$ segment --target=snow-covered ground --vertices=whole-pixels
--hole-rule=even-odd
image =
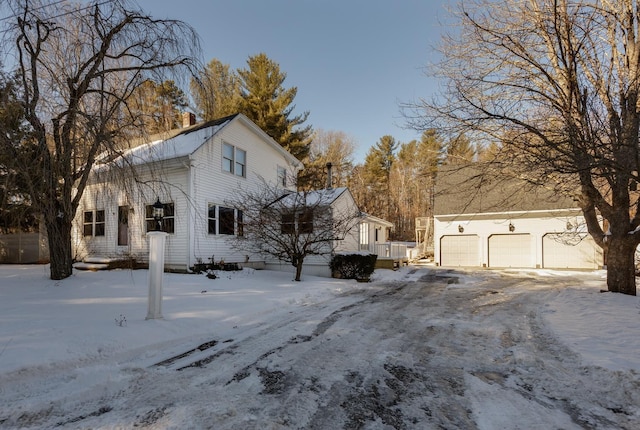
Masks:
[[[0,266],[0,428],[270,428],[458,428],[501,429],[640,428],[640,299],[603,292],[605,273],[537,270],[481,271],[452,271],[431,267],[405,267],[398,271],[378,270],[370,283],[303,276],[303,282],[293,282],[291,273],[260,271],[221,272],[215,281],[200,275],[165,274],[162,320],[147,320],[147,271],[76,272],[64,281],[49,281],[47,266]]]

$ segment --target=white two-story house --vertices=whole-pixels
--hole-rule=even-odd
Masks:
[[[158,199],[164,207],[163,231],[168,232],[165,261],[166,269],[187,270],[198,262],[207,262],[211,259],[245,263],[247,256],[232,249],[227,242],[229,237],[237,234],[242,214],[224,205],[240,189],[251,189],[264,182],[281,185],[286,190],[286,176],[302,168],[302,164],[243,114],[236,115],[183,128],[161,138],[128,150],[120,158],[96,167],[90,184],[85,191],[74,223],[73,240],[77,260],[93,261],[130,258],[144,262],[148,254],[147,232],[156,228],[152,206]]]

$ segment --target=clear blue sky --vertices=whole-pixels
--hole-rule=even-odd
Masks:
[[[438,43],[446,21],[450,20],[447,10],[452,1],[440,0],[137,0],[141,8],[156,18],[180,19],[192,25],[201,37],[205,63],[215,57],[233,69],[245,68],[248,57],[263,52],[280,66],[281,71],[287,74],[284,87],[298,87],[295,113],[310,111],[308,122],[316,129],[342,131],[352,137],[357,145],[354,161],[362,162],[367,151],[384,135],[391,135],[401,143],[420,138],[419,133],[405,129],[398,105],[418,98],[430,98],[437,85],[424,75],[423,67],[436,58],[432,46]]]

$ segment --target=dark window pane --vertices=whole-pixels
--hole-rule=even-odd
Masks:
[[[105,224],[103,223],[96,223],[95,226],[95,236],[104,236],[105,234]]]
[[[174,204],[172,203],[165,203],[167,204],[163,204],[164,214],[163,216],[166,217],[173,217],[175,213],[174,208]]]
[[[219,234],[234,235],[234,210],[230,208],[219,207]]]
[[[208,233],[211,234],[217,234],[216,224],[216,220],[214,219],[209,219],[208,222]]]
[[[299,229],[300,234],[308,234],[313,233],[313,210],[307,210],[300,214],[298,219]]]
[[[216,217],[215,208],[217,207],[214,205],[209,205],[208,210],[208,218],[213,219],[217,218]]]
[[[84,212],[84,222],[87,223],[92,223],[93,221],[93,212],[91,211],[86,211],[88,212]]]
[[[283,214],[282,216],[281,229],[281,233],[284,234],[294,234],[295,232],[295,218],[293,214]]]
[[[243,212],[239,210],[237,212],[237,231],[238,229],[237,235],[239,236],[243,236],[243,229],[244,231],[243,222]]]
[[[162,222],[162,230],[167,233],[174,233],[175,229],[174,218],[164,218]]]
[[[97,211],[96,212],[96,223],[101,223],[105,222],[105,211],[103,210],[99,210]]]
[[[92,236],[93,232],[93,225],[91,224],[84,224],[83,228],[83,232],[84,236]]]
[[[146,222],[146,231],[148,232],[157,230],[156,229],[156,221],[152,219],[151,220],[147,219]]]

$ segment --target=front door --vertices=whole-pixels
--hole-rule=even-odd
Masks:
[[[118,206],[118,235],[117,242],[118,246],[128,246],[128,241],[129,233],[128,224],[129,206]]]

